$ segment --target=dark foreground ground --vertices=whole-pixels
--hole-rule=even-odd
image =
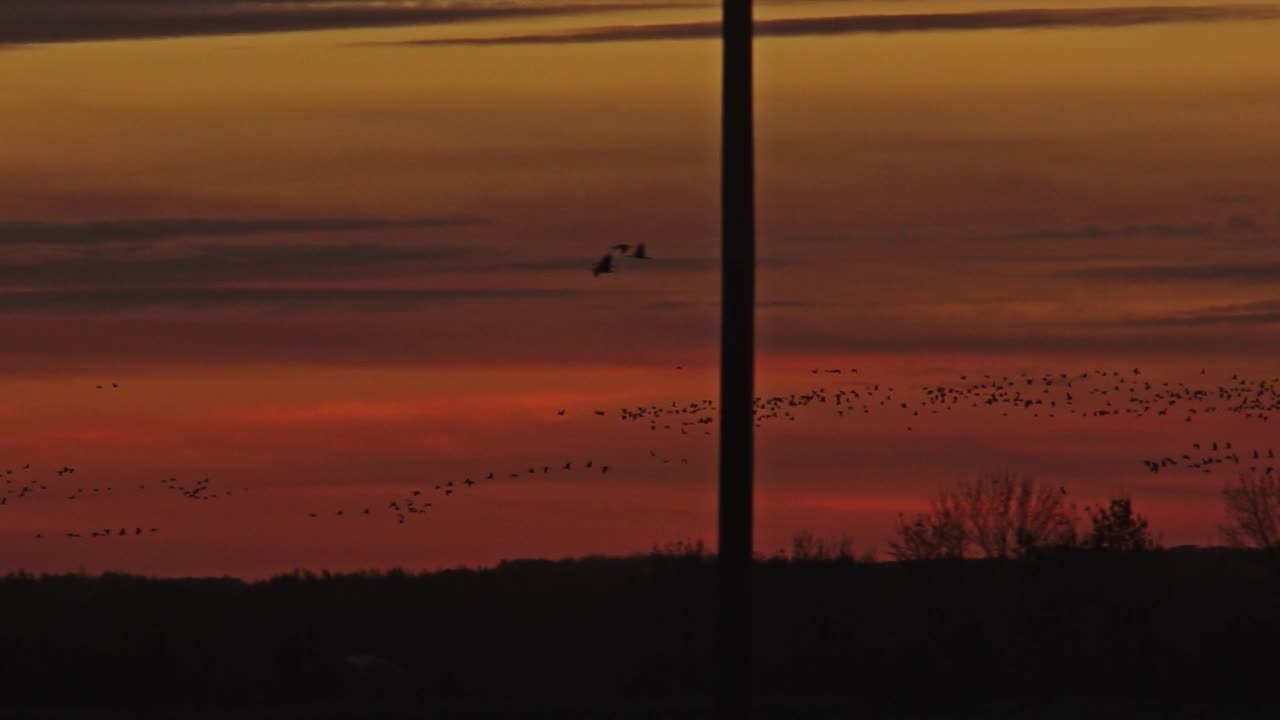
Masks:
[[[454,570],[429,574],[291,575],[253,584],[231,579],[157,580],[126,576],[9,576],[0,587],[0,718],[284,718],[403,717],[692,718],[708,716],[713,685],[715,564],[694,553],[626,558],[509,562],[490,570]],[[1280,584],[1265,557],[1243,551],[1180,549],[1131,555],[1073,552],[1033,560],[863,564],[842,560],[767,561],[757,568],[757,689],[765,718],[1280,718]]]
[[[586,705],[578,703],[502,705],[470,702],[434,705],[411,709],[393,709],[356,705],[322,705],[250,710],[165,709],[149,711],[41,710],[24,709],[0,713],[3,720],[133,720],[140,718],[195,720],[342,720],[356,718],[415,719],[522,718],[581,720],[604,718],[624,720],[693,719],[716,718],[714,710],[705,702],[694,708],[686,704],[632,702]],[[1005,702],[957,710],[903,711],[847,703],[800,701],[764,703],[754,717],[766,720],[777,718],[869,718],[971,720],[1121,720],[1274,720],[1280,707],[1277,703],[1127,703],[1106,699],[1071,698],[1051,701]]]

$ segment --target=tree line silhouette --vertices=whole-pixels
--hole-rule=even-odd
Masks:
[[[676,542],[630,557],[506,561],[490,569],[465,568],[418,574],[399,571],[343,574],[296,572],[255,583],[234,579],[153,579],[116,574],[37,576],[18,572],[0,580],[0,668],[6,708],[67,712],[146,708],[158,712],[271,710],[273,717],[374,709],[444,717],[543,711],[547,717],[703,717],[714,707],[717,563],[701,542]],[[1141,717],[1132,702],[1171,718],[1182,708],[1273,703],[1274,672],[1254,651],[1280,642],[1280,566],[1274,562],[1280,490],[1269,478],[1244,475],[1224,488],[1224,538],[1239,547],[1160,548],[1147,521],[1126,496],[1080,512],[1062,488],[1042,487],[1026,476],[998,472],[941,491],[928,512],[902,518],[891,562],[874,562],[847,539],[797,533],[788,547],[756,558],[753,621],[756,650],[752,681],[765,717],[989,716],[992,707],[1075,707],[1101,717]]]
[[[1085,531],[1079,508],[1069,502],[1065,486],[1055,488],[1039,485],[1028,475],[1005,471],[983,475],[937,492],[926,512],[899,515],[894,539],[888,544],[891,556],[901,561],[973,558],[994,559],[1025,559],[1048,553],[1070,550],[1092,550],[1118,552],[1144,552],[1159,547],[1146,517],[1137,512],[1129,495],[1114,497],[1105,505],[1083,507],[1090,526]],[[1244,471],[1227,483],[1222,492],[1226,515],[1220,534],[1230,547],[1262,550],[1269,558],[1280,559],[1280,479],[1267,472]]]

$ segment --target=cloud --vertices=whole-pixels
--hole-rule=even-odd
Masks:
[[[1229,192],[1225,193],[1216,193],[1208,195],[1205,199],[1210,203],[1224,205],[1248,205],[1257,203],[1259,199],[1246,193]]]
[[[408,299],[405,294],[312,290],[313,296],[284,296],[284,291],[222,290],[222,297],[208,297],[204,291],[159,289],[142,298],[101,292],[0,300],[7,350],[0,354],[0,371],[40,375],[70,371],[100,373],[104,367],[153,370],[158,366],[279,363],[328,366],[459,364],[508,367],[523,364],[556,366],[715,363],[715,313],[649,309],[646,300],[659,301],[642,290],[610,292],[604,284],[584,286],[596,290],[486,293],[451,298],[447,289]],[[867,312],[847,322],[799,310],[760,313],[758,332],[760,354],[817,354],[891,355],[903,353],[1054,355],[1067,363],[1112,353],[1135,357],[1186,354],[1268,358],[1280,351],[1280,333],[1267,326],[1231,325],[1198,327],[1125,325],[1089,320],[978,327],[965,323],[905,322]],[[43,305],[39,311],[9,307],[19,302]]]
[[[876,33],[1089,27],[1117,27],[1152,24],[1244,20],[1267,20],[1280,18],[1280,8],[1260,5],[1208,5],[1204,6],[1161,6],[998,10],[971,12],[861,15],[811,18],[790,18],[755,21],[756,35],[766,37],[779,37]],[[485,45],[593,43],[601,42],[710,39],[720,37],[720,23],[712,22],[604,26],[557,33],[542,33],[484,37],[440,38],[394,43],[405,45]]]
[[[1144,237],[1177,238],[1194,238],[1222,234],[1240,234],[1258,231],[1257,220],[1248,216],[1234,216],[1223,222],[1130,224],[1121,226],[1108,226],[1092,224],[1071,228],[1044,228],[1001,235],[986,239],[1007,241],[1030,240],[1101,239]]]
[[[428,263],[448,266],[465,260],[486,257],[493,250],[487,247],[455,245],[380,244],[363,242],[340,244],[205,244],[141,253],[133,246],[75,247],[72,253],[42,253],[38,258],[15,258],[11,253],[0,260],[0,286],[34,288],[38,287],[163,285],[294,280],[346,279],[356,275],[364,278],[381,270],[396,273]]]
[[[652,302],[647,305],[648,309],[663,311],[719,311],[720,304],[718,300],[664,300]],[[808,301],[789,300],[756,301],[755,305],[757,309],[769,310],[812,309],[823,307],[820,304]]]
[[[222,237],[245,236],[279,233],[317,233],[368,230],[450,228],[483,224],[485,220],[464,216],[447,216],[442,217],[395,220],[348,218],[283,218],[237,219],[182,218],[164,219],[136,219],[80,222],[0,221],[0,245],[70,245],[121,242],[150,242],[187,237]]]
[[[1256,262],[1252,263],[1228,263],[1185,265],[1130,265],[1082,268],[1058,272],[1054,276],[1093,281],[1128,283],[1204,282],[1215,281],[1254,284],[1267,284],[1280,283],[1280,262]]]
[[[884,329],[869,329],[859,333],[836,334],[808,328],[762,327],[759,333],[759,352],[764,353],[839,353],[862,354],[973,353],[989,357],[995,355],[1053,355],[1065,358],[1081,358],[1103,354],[1166,356],[1192,353],[1237,358],[1247,356],[1272,357],[1280,348],[1280,334],[1272,331],[1258,332],[1258,328],[1244,323],[1214,327],[1207,323],[1190,333],[1187,326],[1146,324],[1135,321],[1114,324],[1109,332],[1099,332],[1100,324],[1087,331],[1046,331],[1002,334],[997,333],[936,330],[894,333]],[[1267,322],[1258,318],[1257,325]]]
[[[17,248],[0,256],[0,287],[34,289],[181,285],[309,282],[415,276],[443,272],[459,274],[545,276],[568,273],[586,276],[595,261],[594,255],[541,258],[524,255],[488,244],[428,243],[416,239],[411,241],[360,242],[207,242],[150,244],[112,243],[89,245],[79,242]],[[714,273],[719,269],[718,257],[674,257],[642,261],[623,258],[619,272],[630,274]],[[765,259],[759,263],[761,268],[781,267],[781,261]]]
[[[694,273],[719,272],[721,263],[720,257],[667,257],[656,255],[647,260],[636,260],[626,257],[616,261],[621,267],[620,272],[633,272],[651,270],[666,273]],[[585,268],[590,269],[599,254],[585,258],[556,258],[502,261],[493,263],[476,265],[470,270],[481,272],[506,271],[556,272],[563,271],[581,271]],[[777,258],[759,258],[756,267],[765,269],[786,267],[792,263]]]
[[[607,294],[602,292],[567,288],[537,289],[396,288],[384,289],[328,287],[318,288],[267,287],[132,287],[0,292],[0,313],[40,313],[103,314],[154,309],[203,310],[253,309],[391,311],[411,311],[430,304],[458,302],[512,301],[568,298]]]
[[[395,220],[344,218],[224,219],[190,218],[71,222],[0,221],[0,288],[36,290],[138,287],[215,286],[228,284],[283,285],[337,281],[421,277],[438,272],[473,275],[544,276],[568,273],[586,276],[598,256],[592,252],[580,255],[544,255],[502,236],[468,234],[456,241],[423,238],[421,233],[398,230],[465,228],[486,222],[465,216]],[[715,256],[658,256],[646,261],[622,258],[620,271],[631,275],[715,273],[720,267]],[[764,257],[759,263],[762,268],[780,267],[785,263]]]
[[[0,44],[28,44],[228,34],[277,32],[423,24],[442,24],[492,19],[592,13],[641,7],[687,7],[689,3],[642,4],[623,2],[530,3],[475,0],[465,3],[442,0],[408,0],[392,3],[369,0],[246,0],[237,3],[224,0],[0,0]]]
[[[1257,302],[1216,306],[1162,316],[1128,319],[1118,324],[1135,328],[1190,328],[1210,326],[1247,326],[1280,324],[1280,300],[1266,300]]]

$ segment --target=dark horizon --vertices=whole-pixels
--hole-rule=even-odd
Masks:
[[[316,717],[377,713],[382,717],[492,717],[509,716],[710,717],[714,690],[715,558],[690,546],[675,546],[627,559],[510,562],[488,571],[444,570],[430,574],[288,575],[249,585],[232,579],[162,580],[123,576],[0,577],[0,610],[25,616],[0,630],[6,648],[24,660],[10,665],[6,708],[71,718],[104,712],[190,713],[198,706],[217,716]],[[1081,551],[1017,560],[869,564],[836,555],[795,555],[757,563],[757,717],[1002,717],[1028,713],[1041,717],[1096,716],[1263,717],[1277,705],[1268,667],[1247,650],[1277,637],[1274,605],[1280,586],[1275,564],[1249,550]]]

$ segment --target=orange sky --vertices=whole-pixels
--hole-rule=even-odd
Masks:
[[[0,52],[0,245],[0,463],[46,472],[74,464],[76,484],[113,487],[112,495],[69,503],[53,495],[2,507],[0,567],[256,574],[295,567],[443,566],[519,556],[641,551],[658,541],[713,536],[713,438],[649,432],[590,411],[715,396],[717,46],[710,40],[415,46],[404,41],[561,33],[593,28],[705,21],[712,12],[696,7],[360,29],[10,46]],[[758,46],[762,389],[792,391],[812,386],[811,365],[859,367],[862,380],[911,387],[975,372],[1051,372],[1141,366],[1165,379],[1277,374],[1280,256],[1275,247],[1280,61],[1272,47],[1280,21],[1223,19],[1211,22],[762,38]],[[923,421],[911,431],[882,416],[841,423],[817,414],[760,432],[760,548],[774,548],[796,529],[852,534],[861,548],[884,547],[895,513],[921,506],[933,488],[985,471],[1012,467],[1070,487],[1082,504],[1130,490],[1169,543],[1212,541],[1222,477],[1149,478],[1138,460],[1207,436],[1267,440],[1263,428],[1218,417],[1191,428],[1155,423],[1024,422],[976,412]],[[416,525],[306,517],[308,512],[362,507],[429,482],[492,471],[500,477],[457,494]],[[984,12],[1020,7],[1018,2],[765,3],[760,18]],[[189,503],[135,487],[169,477],[204,477],[247,492],[215,502]],[[644,241],[657,260],[594,280],[585,269],[610,243]],[[160,526],[158,538],[128,544],[31,537],[98,526]],[[592,458],[612,464],[609,476],[502,477],[509,470]],[[690,463],[652,463],[650,448]]]

